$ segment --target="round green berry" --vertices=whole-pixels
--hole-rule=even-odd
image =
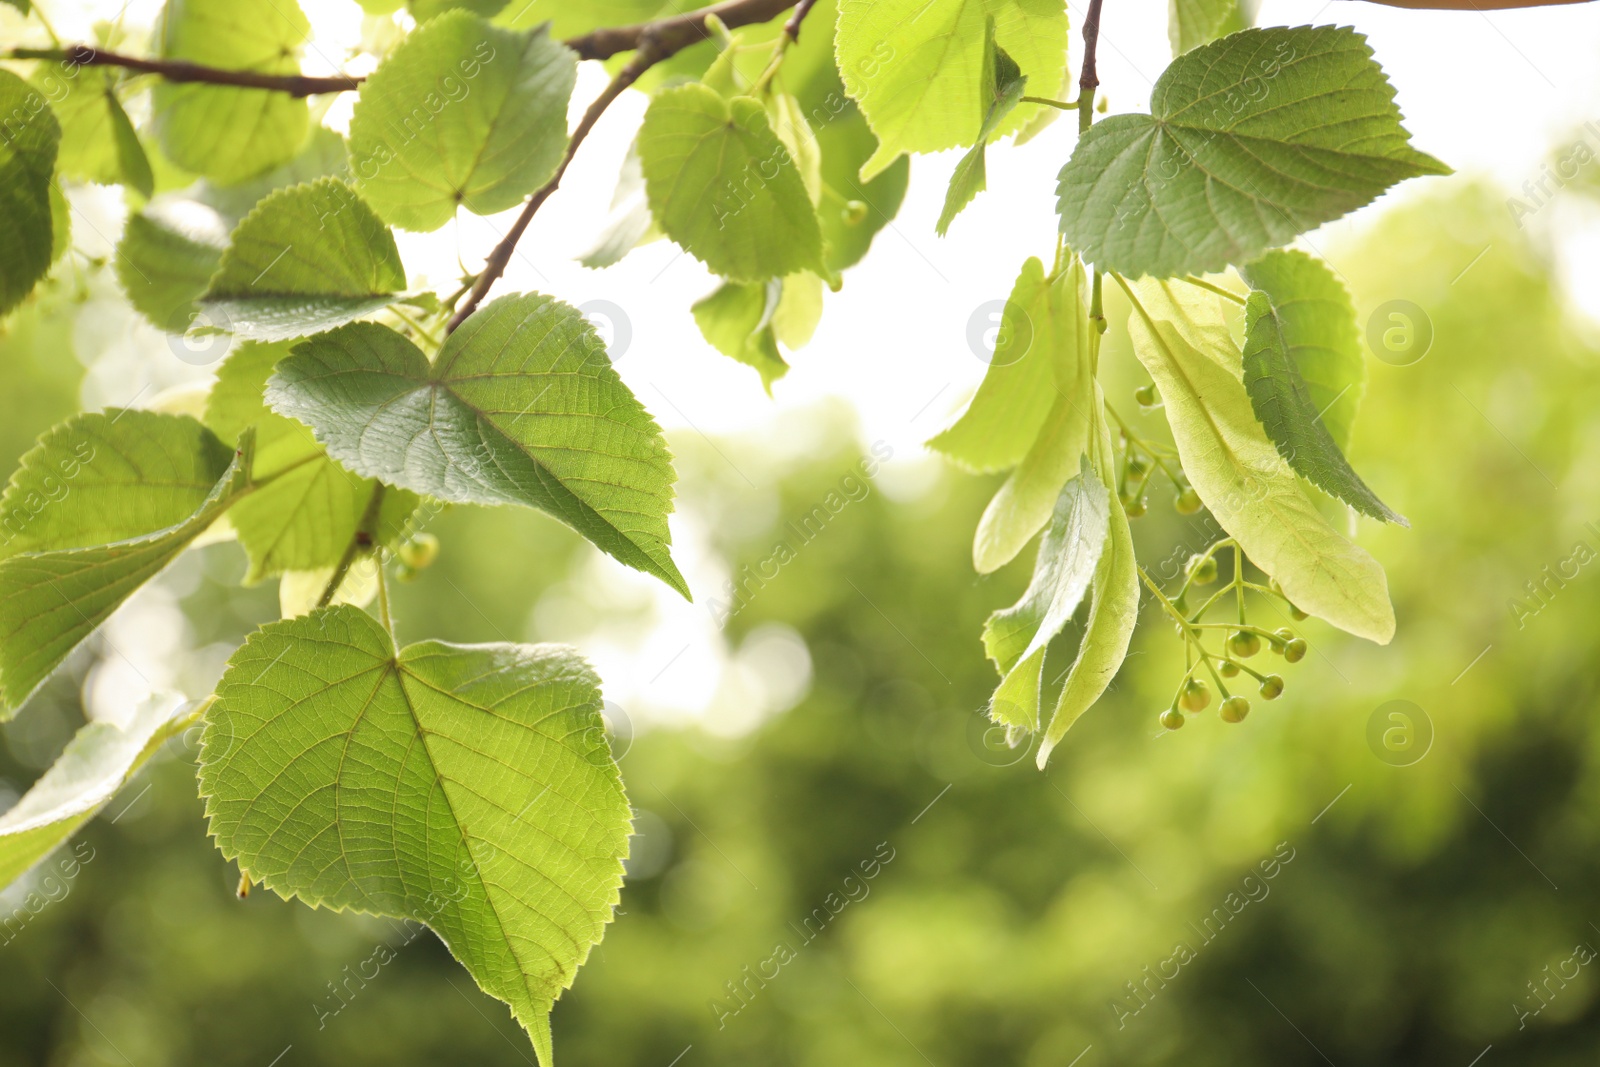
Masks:
[[[1265,677],[1261,682],[1259,692],[1264,699],[1273,700],[1281,696],[1284,690],[1284,682],[1281,676],[1273,674]]]
[[[1192,515],[1197,513],[1201,510],[1202,502],[1198,493],[1191,487],[1185,487],[1176,494],[1174,501],[1175,510],[1182,515]]]
[[[1302,621],[1310,617],[1309,615],[1291,603],[1289,606],[1291,617],[1298,621]]]
[[[1178,710],[1170,708],[1161,713],[1159,720],[1162,726],[1169,730],[1175,730],[1181,728],[1185,721],[1184,717]]]
[[[1197,679],[1190,679],[1186,684],[1180,697],[1180,703],[1183,709],[1190,712],[1200,712],[1209,705],[1211,697],[1209,688],[1204,681]]]
[[[415,581],[420,573],[417,569],[410,566],[401,561],[395,568],[395,579],[400,582],[405,583],[409,583]]]
[[[1287,663],[1297,663],[1305,657],[1308,647],[1304,639],[1296,637],[1286,643],[1284,651],[1284,657]]]
[[[1207,585],[1216,581],[1218,576],[1218,566],[1215,557],[1194,555],[1189,558],[1187,565],[1187,570],[1193,583],[1199,585]]]
[[[1140,518],[1148,512],[1148,499],[1142,496],[1123,498],[1124,509],[1128,518]]]
[[[1236,676],[1240,673],[1240,669],[1239,665],[1231,660],[1224,660],[1219,667],[1219,671],[1222,676],[1231,678]]]
[[[1260,651],[1261,645],[1260,638],[1252,632],[1244,630],[1236,631],[1228,640],[1228,649],[1237,657],[1247,659],[1253,657]]]
[[[1126,470],[1128,477],[1136,479],[1144,476],[1151,470],[1151,463],[1146,457],[1134,454],[1129,454],[1126,460]]]
[[[1142,407],[1153,408],[1157,403],[1157,395],[1153,384],[1148,384],[1137,388],[1134,395],[1136,400]]]
[[[1242,721],[1247,715],[1250,709],[1250,702],[1242,696],[1235,695],[1230,697],[1222,703],[1219,714],[1223,721],[1230,723],[1237,723]]]
[[[417,533],[397,547],[397,554],[402,564],[414,570],[419,571],[428,567],[437,559],[440,551],[440,541],[435,535],[428,533]]]

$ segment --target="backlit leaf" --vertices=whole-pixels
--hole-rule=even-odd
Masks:
[[[399,651],[379,623],[353,607],[336,607],[263,627],[230,660],[202,734],[200,789],[218,848],[250,877],[281,896],[318,906],[415,920],[429,925],[485,991],[508,1004],[546,1067],[552,1063],[549,1011],[601,938],[619,900],[632,813],[605,739],[598,680],[576,651],[561,646],[413,644]]]
[[[51,194],[61,130],[43,95],[11,72],[0,68],[0,114],[9,117],[0,126],[0,229],[6,236],[0,244],[0,316],[5,314],[21,302],[48,271],[53,259],[54,233]]]

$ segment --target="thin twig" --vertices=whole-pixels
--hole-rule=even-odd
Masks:
[[[351,568],[361,554],[372,550],[375,544],[386,488],[385,484],[377,483],[355,531],[317,602],[316,607],[327,607],[333,601]]]
[[[201,83],[278,91],[297,97],[340,92],[357,88],[363,79],[345,75],[318,77],[295,74],[270,74],[246,70],[233,70],[211,67],[183,60],[141,58],[98,49],[81,44],[59,49],[13,49],[4,54],[6,59],[54,61],[73,66],[117,67],[140,73],[155,74],[173,83]]]
[[[798,42],[801,24],[815,5],[816,0],[799,0],[784,27],[784,35],[789,41]]]
[[[642,48],[648,39],[664,51],[664,58],[712,36],[713,31],[707,28],[707,18],[714,16],[729,29],[769,21],[795,5],[795,0],[726,0],[711,7],[651,22],[616,28],[603,28],[565,42],[582,59],[605,59],[617,54]]]
[[[589,107],[573,132],[563,158],[552,178],[529,198],[514,224],[490,253],[464,301],[453,314],[445,331],[449,335],[471,316],[506,269],[517,244],[546,200],[555,192],[578,149],[611,103],[653,66],[706,37],[705,20],[714,13],[730,27],[769,19],[795,4],[793,0],[738,0],[694,13],[649,24],[636,39],[636,54]],[[802,0],[785,28],[785,36],[798,35],[798,23],[815,3]]]
[[[1099,84],[1096,58],[1102,0],[1090,0],[1082,31],[1085,49],[1079,82],[1080,132],[1087,130],[1092,123],[1095,94]]]

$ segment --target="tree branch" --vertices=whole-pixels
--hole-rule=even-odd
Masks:
[[[1102,0],[1091,0],[1083,24],[1082,33],[1085,49],[1079,81],[1079,108],[1080,134],[1092,124],[1096,90],[1099,84],[1097,69],[1097,48],[1102,4]]]
[[[210,67],[182,60],[150,59],[123,55],[80,44],[60,49],[13,49],[4,54],[7,59],[49,60],[76,66],[117,67],[141,73],[155,74],[173,83],[200,83],[279,91],[294,97],[340,92],[357,88],[362,78],[343,75],[328,77],[270,74],[245,70],[232,70]]]
[[[639,49],[647,37],[653,39],[664,52],[663,59],[712,36],[706,25],[708,17],[715,16],[730,29],[767,21],[795,6],[795,0],[725,0],[707,8],[651,22],[626,27],[604,28],[564,42],[583,59],[605,59],[623,52]]]
[[[611,33],[631,40],[632,44],[619,47],[615,51],[635,50],[634,56],[589,107],[571,136],[567,150],[553,177],[530,197],[510,230],[491,251],[461,306],[453,314],[445,331],[450,334],[475,311],[497,280],[503,275],[516,246],[544,202],[555,192],[577,151],[609,105],[651,67],[706,37],[705,20],[715,13],[729,28],[769,20],[791,7],[797,8],[784,29],[791,41],[798,37],[799,23],[814,5],[815,0],[772,0],[729,0],[729,2],[642,26],[596,32],[589,37]],[[567,44],[584,55],[571,40]],[[596,53],[585,58],[598,58],[603,53]]]

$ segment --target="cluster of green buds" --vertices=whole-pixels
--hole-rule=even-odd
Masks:
[[[1118,491],[1125,512],[1131,518],[1141,517],[1148,512],[1147,489],[1152,478],[1159,473],[1171,483],[1174,490],[1173,505],[1178,514],[1186,516],[1197,514],[1203,506],[1200,496],[1187,480],[1175,452],[1170,447],[1143,440],[1136,436],[1126,424],[1122,424],[1123,463]],[[1135,398],[1143,409],[1152,409],[1159,404],[1153,385],[1146,385],[1135,391]]]
[[[415,581],[421,571],[433,564],[439,555],[440,543],[437,537],[430,533],[420,532],[413,534],[396,547],[397,564],[395,572],[396,579],[403,582]]]
[[[1295,619],[1307,618],[1285,596],[1275,581],[1265,585],[1245,579],[1243,553],[1232,539],[1224,538],[1188,559],[1182,584],[1175,596],[1169,596],[1141,569],[1141,577],[1163,606],[1185,643],[1187,668],[1168,707],[1160,713],[1159,720],[1166,729],[1182,728],[1188,716],[1208,709],[1213,698],[1213,684],[1220,695],[1219,717],[1230,724],[1242,721],[1250,712],[1251,700],[1243,694],[1230,692],[1227,680],[1246,676],[1256,685],[1260,698],[1271,701],[1282,695],[1286,686],[1281,674],[1259,671],[1247,663],[1266,650],[1291,664],[1300,662],[1309,650],[1305,640],[1287,627],[1270,630],[1247,621],[1246,590],[1279,599]],[[1219,578],[1218,553],[1225,549],[1232,549],[1233,573],[1228,582],[1213,592],[1203,591]],[[1207,622],[1207,614],[1231,601],[1236,611],[1236,622]],[[1207,638],[1223,636],[1221,651],[1214,651]]]

